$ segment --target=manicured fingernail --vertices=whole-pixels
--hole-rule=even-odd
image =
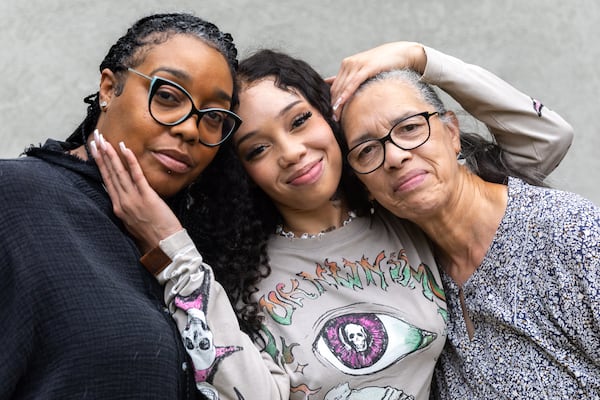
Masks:
[[[93,130],[94,140],[99,142],[99,134],[100,136],[98,129]]]
[[[98,154],[98,151],[95,140],[92,140],[90,143],[91,153],[94,158],[97,158]]]
[[[107,149],[106,142],[102,134],[99,134],[99,139],[100,147],[104,150],[106,150]]]
[[[121,152],[124,152],[126,149],[126,147],[123,141],[121,141],[120,143],[119,141],[119,146],[121,150]]]
[[[339,97],[336,101],[334,105],[333,106],[333,111],[336,111],[337,109],[340,105],[342,101],[342,97]]]
[[[336,114],[333,114],[332,119],[336,122],[338,122],[338,118]]]

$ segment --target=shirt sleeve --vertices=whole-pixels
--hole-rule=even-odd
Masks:
[[[451,96],[468,112],[486,125],[498,143],[505,151],[509,159],[521,168],[533,168],[545,176],[551,173],[559,164],[568,150],[573,140],[573,128],[560,115],[546,107],[539,101],[521,92],[490,72],[478,66],[470,64],[426,46],[427,64],[422,79],[426,82],[438,86]]]
[[[182,230],[161,241],[159,245],[162,251],[171,258],[172,262],[156,276],[159,282],[165,285],[165,301],[178,325],[184,345],[193,363],[197,388],[209,398],[232,399],[289,399],[289,377],[266,353],[261,353],[248,335],[241,331],[233,308],[223,288],[215,279],[211,267],[204,263],[201,256],[186,231]]]

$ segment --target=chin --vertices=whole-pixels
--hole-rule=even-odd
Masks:
[[[174,196],[184,188],[184,185],[178,184],[173,177],[169,176],[159,180],[152,180],[150,177],[148,180],[149,184],[152,188],[161,198],[166,199]]]

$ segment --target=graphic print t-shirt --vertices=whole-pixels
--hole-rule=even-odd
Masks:
[[[264,333],[267,353],[291,376],[292,399],[427,399],[434,365],[443,347],[446,335],[446,305],[439,274],[425,238],[416,228],[388,215],[361,217],[341,228],[314,239],[293,239],[274,235],[268,243],[272,273],[261,284],[257,297],[265,315]]]

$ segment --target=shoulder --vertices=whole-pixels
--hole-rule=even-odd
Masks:
[[[539,216],[551,217],[554,214],[556,222],[574,217],[594,217],[598,218],[600,208],[591,201],[575,193],[561,190],[530,185],[517,178],[510,178],[508,186],[509,200],[513,205],[517,205],[519,210],[535,210]]]
[[[57,174],[49,167],[47,163],[42,160],[35,157],[23,157],[21,158],[0,160],[0,183],[4,191],[11,187],[17,187],[25,189],[33,189],[32,184],[45,181],[50,177]]]
[[[509,182],[509,210],[516,218],[525,219],[529,230],[539,239],[551,240],[556,244],[566,249],[573,245],[572,250],[591,245],[596,247],[600,237],[600,208],[589,200],[575,193],[529,185],[515,178],[511,178]]]
[[[11,214],[8,210],[14,210],[18,213],[39,211],[44,209],[49,212],[58,208],[63,208],[68,206],[64,199],[67,192],[71,195],[75,191],[72,187],[73,183],[61,167],[36,157],[24,157],[19,159],[0,160],[0,202],[3,208],[1,213],[2,218],[9,218]]]

